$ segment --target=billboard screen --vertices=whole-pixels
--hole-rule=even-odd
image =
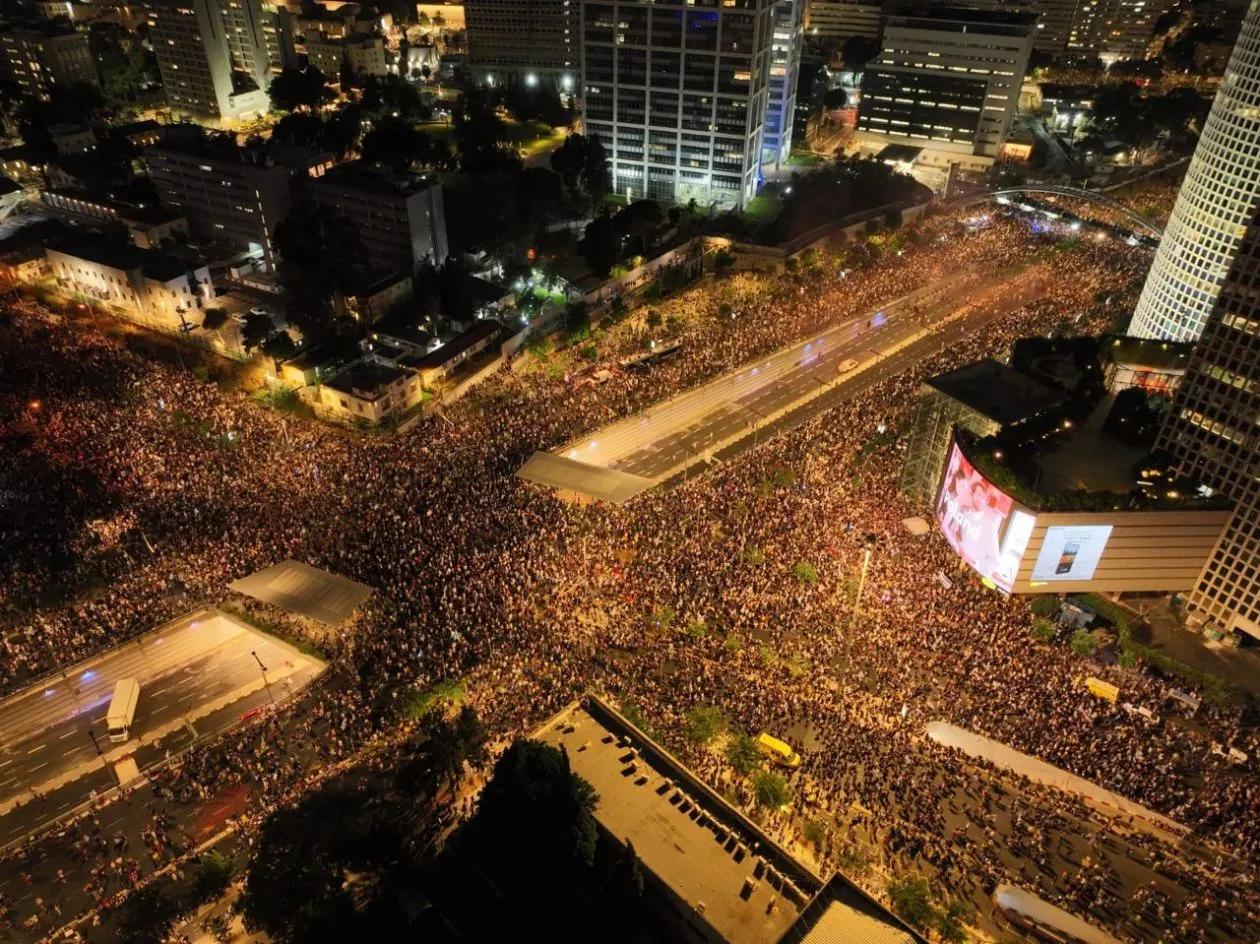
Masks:
[[[1112,525],[1091,525],[1087,526],[1052,526],[1047,529],[1045,539],[1035,562],[1031,576],[1033,581],[1077,581],[1092,579],[1112,531]]]
[[[958,446],[954,443],[940,489],[937,506],[937,520],[948,542],[958,555],[982,576],[1009,592],[1032,533],[1035,517],[978,473]]]

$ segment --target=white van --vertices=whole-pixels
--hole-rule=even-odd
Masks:
[[[117,681],[108,711],[106,722],[108,735],[111,741],[118,742],[126,741],[130,735],[130,728],[135,716],[140,688],[138,681],[134,678],[127,678]]]

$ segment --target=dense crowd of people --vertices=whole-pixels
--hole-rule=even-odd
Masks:
[[[715,705],[742,731],[808,731],[812,744],[793,780],[800,809],[775,821],[786,830],[809,810],[835,818],[833,863],[861,848],[877,872],[924,871],[960,900],[981,901],[999,880],[1020,883],[1137,941],[1229,940],[1256,921],[1257,897],[1245,881],[1260,856],[1255,821],[1260,785],[1206,757],[1214,740],[1256,755],[1259,744],[1234,711],[1207,709],[1191,724],[1172,717],[1154,726],[1082,693],[1082,674],[1108,677],[1133,701],[1165,710],[1168,686],[1144,672],[1084,664],[1065,647],[1032,644],[1027,604],[980,588],[938,536],[912,537],[901,524],[914,510],[896,488],[908,420],[920,379],[984,356],[1003,356],[1015,338],[1061,329],[1084,333],[1106,328],[1134,301],[1150,252],[1107,238],[1064,244],[1061,232],[1033,232],[1021,217],[995,211],[980,224],[941,214],[897,239],[826,254],[794,277],[745,276],[697,287],[659,305],[664,329],[682,342],[678,355],[640,374],[618,373],[606,384],[575,391],[559,371],[502,375],[439,419],[395,439],[361,437],[276,413],[170,366],[152,362],[89,325],[55,325],[12,313],[0,332],[0,505],[0,685],[12,691],[51,667],[101,651],[203,601],[221,599],[228,582],[281,559],[300,559],[369,584],[379,592],[331,645],[334,667],[287,711],[191,754],[159,774],[148,850],[118,849],[88,818],[49,841],[81,852],[83,890],[98,904],[185,846],[172,814],[247,787],[247,817],[256,818],[398,727],[400,696],[444,678],[467,676],[469,697],[498,738],[522,732],[592,686],[635,704],[659,734],[708,775],[752,801],[719,753],[684,740],[682,718],[698,704]],[[748,360],[923,287],[978,273],[1013,273],[1030,262],[1044,286],[1035,299],[963,341],[680,488],[645,494],[623,508],[567,505],[513,478],[532,450],[553,447]],[[1170,853],[1144,834],[1098,831],[1100,849],[1053,843],[1098,815],[1050,790],[996,776],[923,738],[923,723],[944,719],[1049,761],[1177,819],[1216,852],[1207,858]],[[640,311],[598,334],[599,354],[613,364],[654,334]],[[1128,899],[1108,844],[1123,843],[1141,863],[1142,892]],[[853,584],[869,534],[877,538],[860,612],[854,615]],[[9,919],[54,927],[53,916],[27,907]],[[21,869],[47,852],[31,844],[11,861]],[[816,583],[793,576],[802,561],[816,570]]]

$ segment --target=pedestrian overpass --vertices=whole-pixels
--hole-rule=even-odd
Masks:
[[[1062,185],[1040,184],[1030,184],[985,192],[963,201],[963,206],[1001,197],[1017,198],[1021,196],[1042,194],[1062,196],[1085,200],[1114,210],[1126,218],[1133,226],[1134,230],[1157,240],[1162,236],[1162,228],[1158,226],[1139,213],[1102,192]]]

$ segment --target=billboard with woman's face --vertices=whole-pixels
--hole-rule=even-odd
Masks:
[[[1036,517],[978,473],[955,442],[952,447],[939,493],[936,512],[938,522],[948,542],[958,555],[981,575],[1002,589],[1009,591],[1030,538]]]

